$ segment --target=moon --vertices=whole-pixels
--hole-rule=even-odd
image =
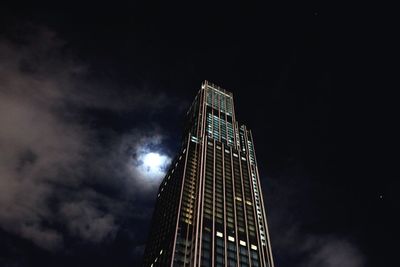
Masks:
[[[143,158],[143,166],[148,169],[151,170],[157,170],[161,168],[164,164],[164,160],[162,156],[160,154],[151,152],[152,153],[145,154]]]
[[[169,165],[171,161],[171,158],[158,152],[148,152],[144,153],[139,156],[139,160],[138,169],[143,176],[143,177],[147,177],[147,179],[151,179],[151,180],[155,179],[158,180],[162,178],[165,174],[166,170]]]

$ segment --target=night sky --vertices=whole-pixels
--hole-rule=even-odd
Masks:
[[[390,18],[378,18],[375,7],[309,3],[304,1],[267,3],[263,5],[186,3],[140,4],[133,2],[84,3],[74,4],[69,1],[57,1],[51,4],[0,4],[0,266],[77,266],[139,266],[147,237],[158,185],[163,173],[179,147],[185,112],[205,79],[234,93],[237,119],[252,129],[262,182],[274,258],[277,267],[323,267],[398,266],[394,260],[398,246],[393,230],[397,225],[394,218],[398,210],[399,173],[396,167],[398,163],[398,99],[391,91],[398,89],[390,80],[395,71],[390,69],[392,39],[388,37]],[[146,166],[146,158],[151,153],[158,155],[160,166]]]

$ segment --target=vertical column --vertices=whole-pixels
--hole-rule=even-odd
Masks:
[[[192,261],[194,266],[200,265],[201,261],[202,237],[203,217],[202,215],[203,207],[204,181],[205,163],[206,155],[205,157],[207,140],[206,129],[206,95],[207,81],[202,86],[200,98],[199,117],[199,135],[198,135],[200,142],[200,161],[198,167],[198,172],[197,181],[198,187],[196,197],[196,201],[195,214],[196,218],[194,222],[195,226],[193,228],[192,240],[193,252],[192,251],[193,259]]]
[[[266,243],[264,247],[266,251],[266,255],[268,262],[269,267],[274,267],[274,261],[273,261],[271,245],[269,235],[267,219],[263,197],[262,193],[261,186],[257,164],[256,155],[252,136],[250,131],[247,131],[246,134],[247,136],[248,144],[250,144],[253,151],[254,161],[254,166],[253,170],[256,177],[257,182],[259,186],[259,192],[261,204],[261,209],[262,217],[264,224],[264,232],[266,240]]]
[[[224,199],[223,176],[223,149],[220,143],[215,143],[215,174],[214,201],[215,206],[214,213],[214,236],[215,240],[214,244],[215,260],[215,266],[225,266],[225,262],[224,259],[225,255],[224,251],[225,246],[224,237]]]
[[[232,147],[224,147],[224,170],[225,206],[225,215],[226,219],[225,224],[226,242],[226,266],[233,267],[237,265],[237,248],[236,244],[237,240],[236,212],[235,198],[234,185],[233,175],[232,152]]]

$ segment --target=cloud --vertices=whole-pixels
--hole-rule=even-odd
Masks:
[[[44,228],[39,225],[34,225],[24,224],[20,227],[19,232],[21,235],[23,237],[33,241],[37,245],[45,249],[50,250],[55,250],[59,249],[62,244],[63,240],[62,235],[58,232],[54,230],[48,228]]]
[[[0,40],[0,227],[6,231],[22,237],[47,250],[57,250],[63,247],[69,235],[87,242],[97,243],[114,238],[120,227],[119,222],[126,214],[126,209],[139,194],[138,187],[147,185],[146,178],[132,167],[137,151],[144,147],[160,146],[164,137],[158,129],[131,129],[131,132],[119,135],[111,132],[106,143],[98,139],[100,130],[85,121],[85,109],[104,109],[112,112],[131,111],[141,109],[156,110],[165,107],[165,96],[161,93],[146,91],[136,88],[120,88],[111,91],[109,81],[90,81],[90,68],[76,60],[66,51],[64,42],[53,32],[44,28],[30,26],[29,33],[24,40],[16,42],[6,38]],[[157,180],[145,189],[154,190]]]
[[[152,128],[144,127],[140,129],[136,128],[125,134],[121,135],[114,139],[113,143],[105,147],[97,148],[95,154],[99,156],[92,157],[92,164],[97,167],[91,169],[92,176],[97,177],[98,181],[110,188],[124,188],[126,194],[130,196],[139,196],[148,194],[155,190],[158,186],[165,173],[165,169],[171,160],[168,152],[163,143],[166,137],[161,132],[160,128]],[[150,152],[159,153],[164,161],[163,167],[156,172],[147,172],[143,167],[143,156]],[[114,179],[108,179],[111,174]]]
[[[294,166],[294,170],[287,170],[288,174],[285,174],[278,177],[269,177],[268,184],[263,185],[263,189],[266,189],[268,194],[266,196],[271,198],[268,203],[275,203],[270,207],[267,206],[269,226],[272,246],[272,250],[276,266],[325,267],[358,267],[365,266],[366,257],[360,249],[358,244],[354,241],[350,235],[345,235],[332,228],[327,229],[322,220],[316,230],[315,228],[315,220],[321,219],[315,217],[314,208],[315,203],[312,197],[314,193],[313,190],[317,190],[322,187],[316,185],[316,181],[310,181],[310,176],[304,174],[301,176],[298,174],[304,172],[298,166]],[[323,181],[322,178],[317,181]]]
[[[307,262],[302,266],[313,267],[359,267],[364,266],[365,262],[364,255],[358,250],[356,246],[347,240],[343,239],[333,238],[327,237],[323,238],[319,237],[317,238],[313,237],[308,239],[306,244],[310,253]]]
[[[61,218],[64,218],[69,221],[67,225],[71,234],[82,237],[87,240],[90,240],[94,242],[99,242],[103,240],[108,236],[114,236],[117,229],[113,215],[102,212],[98,209],[94,208],[93,203],[89,203],[86,199],[82,201],[78,202],[63,203],[60,208]]]
[[[164,152],[157,153],[162,140],[159,135],[154,138],[143,138],[136,146],[133,155],[128,162],[128,168],[132,173],[133,177],[135,177],[141,188],[151,189],[158,186],[161,180],[164,176],[167,168],[171,162],[171,159],[168,155],[162,154]],[[146,163],[146,159],[149,155],[156,155],[158,162],[157,166],[150,166]]]
[[[272,244],[273,253],[275,257],[275,263],[278,264],[292,265],[296,261],[296,266],[307,267],[360,267],[365,266],[366,259],[364,254],[358,249],[357,245],[349,240],[349,239],[338,234],[316,234],[311,231],[306,232],[300,227],[298,223],[292,222],[291,223],[284,226],[288,227],[284,231],[282,228],[282,235],[277,236],[271,240]],[[286,258],[276,258],[278,255]]]
[[[11,230],[47,248],[50,243],[60,243],[62,239],[57,231],[48,229],[41,225],[42,218],[46,218],[52,215],[46,202],[53,192],[51,182],[73,183],[76,178],[69,170],[75,170],[82,160],[86,135],[85,130],[78,124],[70,123],[60,119],[59,115],[54,111],[61,98],[61,85],[67,84],[66,71],[62,70],[63,74],[56,73],[56,77],[49,75],[46,79],[42,70],[26,71],[23,67],[23,62],[29,59],[31,55],[27,53],[26,48],[17,48],[4,41],[0,43],[1,62],[0,69],[0,147],[2,152],[0,156],[0,196],[0,224],[7,230]],[[65,178],[61,178],[61,172],[65,172]],[[47,43],[51,48],[52,42]]]

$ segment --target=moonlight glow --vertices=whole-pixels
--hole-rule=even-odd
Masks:
[[[161,168],[164,164],[163,165],[164,161],[162,156],[161,156],[157,153],[149,153],[145,155],[143,159],[143,166],[148,169],[151,170],[153,169],[157,170]]]
[[[168,166],[171,161],[171,160],[168,156],[164,155],[154,152],[147,152],[139,155],[139,162],[138,169],[143,176],[148,179],[155,179],[157,180],[162,178],[165,174],[165,170]]]

